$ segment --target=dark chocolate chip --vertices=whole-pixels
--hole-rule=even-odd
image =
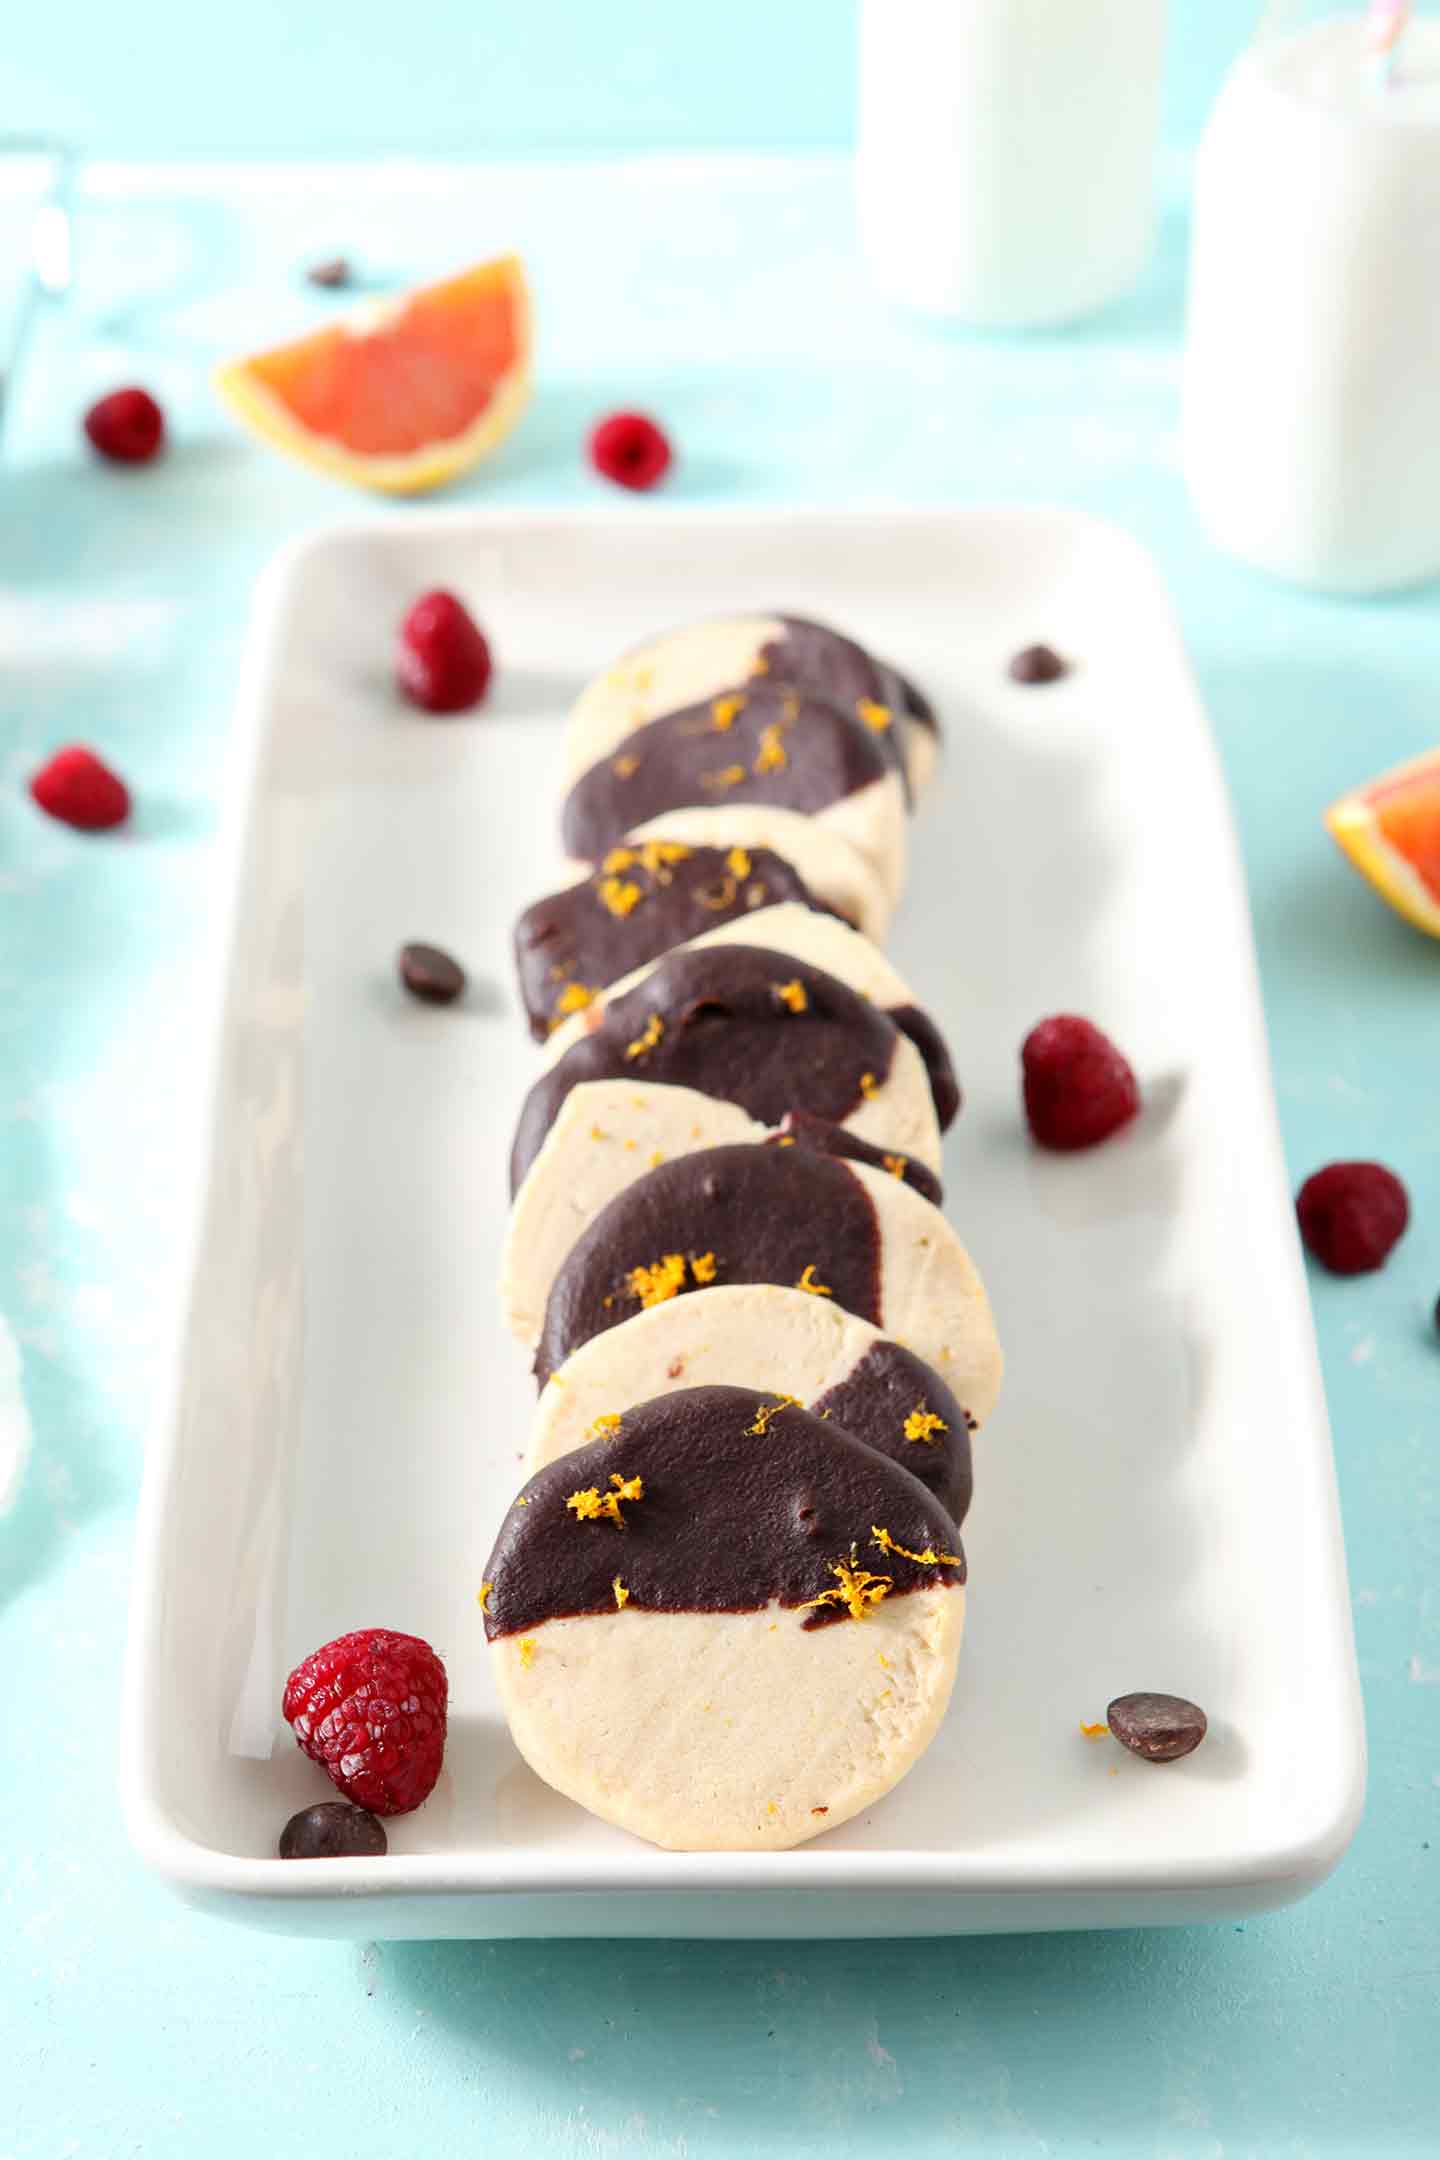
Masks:
[[[1048,645],[1037,644],[1018,651],[1010,661],[1008,671],[1012,679],[1018,683],[1029,685],[1041,685],[1051,683],[1068,673],[1067,662]]]
[[[401,949],[398,962],[400,979],[406,990],[417,999],[434,1004],[448,1004],[459,998],[466,988],[466,975],[461,966],[442,949],[422,943],[409,943]]]
[[[308,283],[325,288],[344,288],[353,281],[353,269],[348,260],[342,257],[336,257],[317,262],[308,267],[305,273]]]
[[[1162,1762],[1176,1760],[1192,1752],[1205,1737],[1208,1723],[1205,1712],[1191,1700],[1167,1694],[1141,1691],[1114,1699],[1107,1708],[1107,1721],[1112,1734],[1131,1751],[1149,1761]]]
[[[348,1801],[331,1801],[314,1804],[291,1817],[280,1835],[278,1850],[281,1859],[372,1857],[384,1855],[388,1848],[387,1834],[375,1814]]]

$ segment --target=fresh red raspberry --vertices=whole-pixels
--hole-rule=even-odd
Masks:
[[[163,412],[150,393],[137,386],[129,386],[113,391],[93,404],[84,416],[84,430],[94,448],[109,461],[124,463],[149,462],[163,447],[165,428]]]
[[[323,1646],[297,1666],[286,1683],[281,1709],[302,1751],[327,1772],[335,1786],[354,1803],[380,1816],[407,1812],[419,1806],[433,1789],[442,1767],[446,1731],[448,1684],[444,1665],[425,1641],[409,1635],[371,1628],[350,1633]]]
[[[661,428],[648,416],[634,412],[619,412],[602,419],[591,431],[588,448],[591,462],[600,475],[630,490],[645,491],[657,485],[674,459],[671,445]]]
[[[1405,1186],[1388,1168],[1370,1161],[1343,1161],[1323,1167],[1304,1182],[1297,1197],[1297,1214],[1302,1237],[1310,1252],[1333,1274],[1351,1275],[1380,1269],[1408,1224],[1410,1208]]]
[[[1042,1021],[1029,1033],[1022,1047],[1024,1109],[1036,1142],[1052,1150],[1071,1151],[1089,1147],[1107,1138],[1137,1114],[1141,1097],[1132,1068],[1113,1042],[1089,1021],[1074,1015],[1058,1015]]]
[[[486,639],[462,603],[447,590],[428,591],[412,605],[401,626],[396,670],[401,689],[414,704],[431,713],[450,714],[470,709],[483,698],[492,673],[492,659]]]
[[[126,784],[88,748],[74,744],[58,751],[30,780],[29,791],[36,804],[49,815],[83,832],[111,829],[127,820],[132,803]]]

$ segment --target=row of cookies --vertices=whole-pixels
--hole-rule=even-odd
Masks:
[[[887,1791],[930,1742],[948,1699],[963,1622],[965,1566],[958,1529],[971,1497],[970,1433],[997,1398],[1001,1360],[983,1284],[939,1205],[940,1135],[960,1107],[945,1043],[877,945],[904,876],[906,813],[935,768],[935,716],[914,687],[850,639],[794,617],[752,617],[696,626],[632,653],[588,688],[572,713],[563,835],[582,875],[526,912],[515,934],[522,999],[546,1057],[516,1124],[501,1300],[541,1385],[528,1481],[505,1517],[481,1593],[501,1696],[519,1749],[546,1780],[607,1819],[670,1847],[788,1846],[837,1825]]]

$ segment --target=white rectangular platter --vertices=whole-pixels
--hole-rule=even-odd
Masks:
[[[667,514],[626,504],[611,514],[426,514],[338,529],[280,559],[262,590],[238,712],[230,888],[204,1172],[169,1406],[152,1443],[139,1533],[122,1785],[142,1855],[193,1901],[278,1929],[336,1935],[893,1935],[1169,1922],[1241,1914],[1288,1901],[1322,1879],[1350,1839],[1363,1795],[1363,1738],[1329,1438],[1269,1079],[1242,875],[1214,750],[1161,581],[1125,535],[1065,512]],[[891,955],[950,1039],[968,1099],[946,1146],[947,1209],[987,1277],[1009,1363],[1005,1398],[977,1442],[968,1635],[949,1719],[920,1767],[872,1811],[794,1853],[667,1854],[600,1823],[543,1787],[516,1755],[493,1698],[476,1594],[494,1530],[519,1478],[534,1390],[495,1297],[511,1124],[537,1065],[513,988],[508,941],[516,913],[554,881],[562,714],[585,678],[642,635],[708,613],[778,609],[835,620],[909,670],[933,695],[948,737],[942,779],[918,815]],[[283,1677],[316,1644],[367,1624],[421,1633],[448,1661],[453,1712],[443,1780],[378,1861],[282,1863],[272,1855],[284,1819],[325,1790],[279,1718]],[[1138,1124],[1087,1156],[1045,1156],[1028,1143],[1019,1109],[1017,1047],[1034,1020],[1057,1009],[1089,1013],[1129,1050],[1147,1095]],[[462,593],[492,636],[498,673],[487,705],[458,721],[418,716],[392,688],[393,634],[411,598],[437,583]],[[1157,1769],[1078,1731],[1137,1687],[1189,1694],[1210,1712],[1209,1740],[1186,1762]],[[418,937],[461,955],[473,989],[447,1012],[408,1003],[394,981],[395,950]],[[1075,661],[1062,683],[1027,690],[1006,677],[1011,652],[1041,638]]]

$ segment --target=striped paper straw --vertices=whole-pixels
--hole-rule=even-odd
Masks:
[[[1372,67],[1379,85],[1387,86],[1393,81],[1399,50],[1413,13],[1413,0],[1370,0],[1366,23],[1366,39]]]

